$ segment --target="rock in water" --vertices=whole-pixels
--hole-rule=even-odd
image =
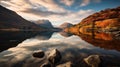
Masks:
[[[93,67],[99,67],[99,65],[101,61],[100,60],[100,56],[98,55],[91,55],[86,58],[84,58],[84,61],[89,65]]]
[[[43,58],[45,54],[42,50],[38,50],[40,51],[36,51],[33,53],[33,57],[39,58]]]
[[[60,63],[61,58],[62,58],[61,54],[57,49],[53,49],[49,55],[48,58],[48,60],[51,64],[56,65],[59,61]]]

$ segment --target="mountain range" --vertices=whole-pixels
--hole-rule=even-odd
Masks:
[[[16,31],[16,30],[19,31],[44,31],[49,29],[49,30],[54,28],[50,21],[48,20],[39,20],[32,22],[34,21],[29,21],[25,19],[19,15],[15,12],[4,7],[0,5],[0,30],[8,30],[13,31],[11,30]]]

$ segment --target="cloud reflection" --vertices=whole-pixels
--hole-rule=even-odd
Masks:
[[[33,57],[32,58],[32,53],[37,50],[42,50],[46,52],[46,53],[50,52],[48,51],[55,48],[59,50],[60,50],[60,51],[62,54],[63,58],[62,60],[63,62],[68,61],[73,59],[77,56],[81,57],[85,57],[91,54],[107,55],[112,55],[116,57],[116,58],[120,56],[120,53],[116,51],[113,51],[101,49],[99,47],[95,47],[78,38],[77,36],[72,36],[67,38],[61,39],[53,39],[55,38],[48,40],[44,40],[42,41],[37,39],[31,38],[33,39],[28,39],[21,43],[17,46],[4,51],[0,53],[0,66],[3,66],[7,64],[8,65],[7,67],[17,66],[18,67],[32,67],[34,66],[39,67],[39,66],[42,62],[43,59],[37,59]],[[21,66],[18,66],[19,65]]]

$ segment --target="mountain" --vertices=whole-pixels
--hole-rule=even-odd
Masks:
[[[66,23],[61,24],[60,27],[61,28],[63,29],[68,28],[72,26],[73,26],[73,24],[65,22]]]
[[[54,28],[50,21],[48,20],[40,20],[33,22],[35,23],[39,26],[45,28],[50,28],[48,29],[53,28]]]
[[[83,19],[79,24],[89,24],[93,22],[106,20],[107,19],[120,18],[120,7],[116,7],[118,8],[111,8],[113,9],[107,8],[109,9],[102,10],[99,12],[97,12]]]
[[[93,32],[111,32],[120,31],[120,7],[116,7],[118,8],[114,8],[110,9],[111,8],[103,10],[102,10],[99,12],[97,12],[85,18],[79,23],[69,28],[69,30],[67,27],[67,31],[71,31],[69,32],[76,34],[81,33],[85,34],[84,33],[91,32],[95,31]]]
[[[15,12],[11,10],[7,9],[4,7],[0,5],[0,29],[12,29],[25,30],[39,30],[43,29],[41,28],[37,25],[36,24],[26,20],[20,16]]]

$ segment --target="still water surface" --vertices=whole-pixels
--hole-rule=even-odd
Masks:
[[[120,61],[120,39],[111,39],[110,40],[110,36],[104,34],[105,35],[104,38],[101,38],[101,36],[96,36],[96,39],[93,39],[93,38],[89,36],[83,35],[78,36],[69,34],[62,32],[0,32],[0,67],[34,67],[40,67],[40,64],[42,64],[43,59],[35,58],[31,55],[35,52],[34,51],[42,50],[46,52],[47,53],[51,50],[55,48],[59,50],[60,51],[62,55],[62,59],[61,63],[64,62],[72,61],[76,61],[77,64],[80,58],[87,57],[89,55],[93,55],[95,54],[105,56],[110,56],[114,58],[112,59],[117,59],[117,62]],[[103,34],[101,35],[103,36]],[[112,38],[112,35],[111,37]]]

